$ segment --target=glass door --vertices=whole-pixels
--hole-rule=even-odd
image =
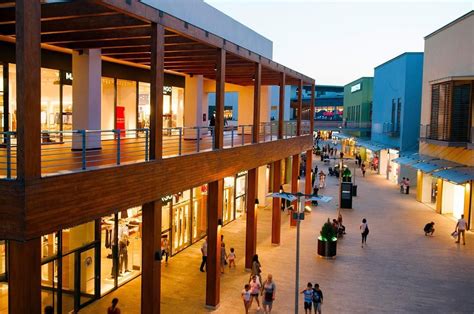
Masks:
[[[188,200],[184,204],[180,204],[173,207],[173,253],[180,251],[189,245],[190,229],[189,216],[190,218],[190,204]]]
[[[76,252],[76,265],[75,269],[76,273],[76,282],[75,280],[76,288],[76,292],[75,299],[77,303],[79,309],[83,307],[91,302],[95,299],[95,268],[95,247],[90,249]]]

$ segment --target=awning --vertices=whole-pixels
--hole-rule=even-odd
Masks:
[[[364,147],[373,151],[376,152],[381,150],[393,148],[387,145],[370,141],[369,141],[360,140],[356,142],[356,146],[363,147]]]
[[[332,136],[335,137],[342,139],[348,139],[354,137],[352,136],[341,133],[333,133]]]
[[[462,166],[462,165],[451,161],[440,159],[432,159],[434,160],[422,161],[421,161],[412,165],[411,166],[416,169],[420,170],[426,173],[429,173],[435,171],[442,170],[450,168]]]
[[[435,177],[450,181],[457,184],[463,184],[470,181],[474,180],[474,167],[457,167],[455,168],[454,168],[443,170],[438,171],[433,173],[432,176]]]
[[[393,159],[392,161],[401,165],[412,165],[419,162],[423,161],[427,161],[435,159],[437,159],[433,157],[424,155],[421,155],[417,153],[412,153],[414,154],[409,154]]]

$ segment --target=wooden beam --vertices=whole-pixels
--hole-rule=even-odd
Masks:
[[[253,143],[259,143],[260,118],[260,111],[261,89],[262,68],[260,63],[256,63],[254,67],[254,88],[253,111]]]
[[[272,200],[272,228],[271,243],[274,245],[280,245],[281,237],[281,205],[282,199],[274,197]],[[282,185],[281,174],[281,167],[282,161],[278,160],[273,163],[273,192],[275,193],[280,191],[280,186]]]
[[[207,220],[208,231],[207,236],[207,252],[206,279],[206,306],[214,309],[217,308],[220,302],[220,277],[221,271],[220,267],[221,259],[221,237],[222,219],[224,184],[224,180],[219,180],[208,183],[208,199],[207,207],[208,211]]]
[[[26,313],[39,314],[42,312],[41,305],[41,245],[40,238],[36,238],[25,242],[9,241],[8,246],[8,287],[9,291],[8,296],[8,307],[9,313]],[[17,8],[22,0],[17,0]],[[26,1],[36,2],[37,1],[25,0]]]
[[[41,86],[40,68],[41,64],[40,31],[41,26],[40,21],[40,16],[41,8],[39,0],[18,0],[16,3],[16,61],[17,107],[17,121],[19,121],[17,128],[17,176],[19,180],[28,180],[41,177],[41,149],[40,136],[41,126],[40,122]]]
[[[90,41],[109,40],[129,38],[134,38],[132,39],[147,37],[151,37],[151,30],[149,25],[140,25],[138,26],[133,26],[129,28],[120,29],[120,30],[115,29],[111,29],[87,31],[80,31],[67,33],[63,33],[43,34],[41,37],[41,42],[44,43],[54,44],[75,42],[82,41]]]
[[[297,118],[297,125],[296,134],[297,136],[301,135],[301,130],[302,112],[302,103],[303,85],[303,81],[301,80],[299,80],[298,89],[298,99]]]
[[[216,68],[216,120],[214,134],[214,149],[223,149],[223,144],[224,116],[225,91],[226,59],[226,54],[224,49],[218,49],[217,53]]]
[[[258,168],[253,168],[248,171],[247,180],[247,197],[246,208],[247,206],[246,224],[245,267],[247,269],[252,269],[252,261],[253,257],[256,253],[257,239],[257,206],[256,204],[258,184]]]
[[[161,233],[162,219],[161,200],[144,204],[142,211],[143,215],[142,224],[142,268],[141,291],[141,314],[160,314],[161,288],[161,260],[156,258],[161,256]]]
[[[280,75],[280,79],[279,86],[280,86],[279,93],[279,121],[278,138],[281,139],[283,138],[284,130],[284,118],[285,98],[285,89],[286,85],[285,78],[285,73],[281,71]]]
[[[150,136],[150,159],[158,160],[162,158],[163,136],[162,137],[163,121],[163,97],[164,75],[164,29],[162,25],[153,23],[151,27],[152,29],[152,33],[151,80],[151,89]]]

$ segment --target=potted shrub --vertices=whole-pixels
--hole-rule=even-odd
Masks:
[[[336,256],[337,250],[337,237],[336,232],[333,227],[331,223],[329,217],[327,222],[323,225],[318,238],[318,255],[322,257],[328,258],[332,258]]]

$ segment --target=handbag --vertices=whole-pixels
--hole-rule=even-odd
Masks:
[[[451,236],[456,239],[458,235],[458,231],[455,230],[455,231],[451,233]]]

